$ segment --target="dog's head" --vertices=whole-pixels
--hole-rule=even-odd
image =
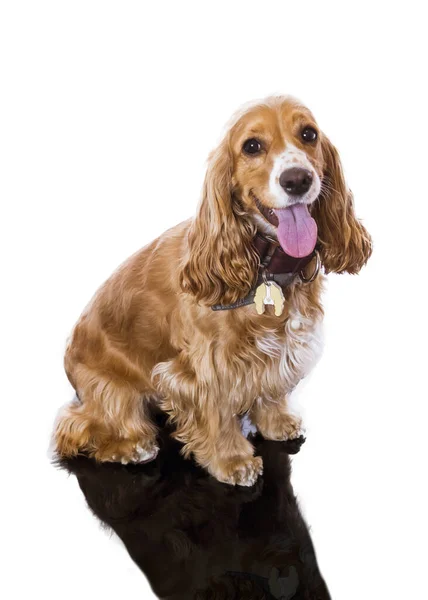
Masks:
[[[326,136],[320,131],[311,112],[295,100],[282,97],[273,97],[248,108],[235,117],[220,145],[210,156],[201,203],[189,233],[189,249],[181,275],[182,288],[207,304],[235,302],[250,291],[257,273],[258,258],[250,243],[257,229],[277,238],[284,250],[292,256],[299,258],[310,254],[318,242],[325,271],[357,273],[366,262],[371,254],[371,237],[355,216],[352,196],[346,185],[338,153]]]

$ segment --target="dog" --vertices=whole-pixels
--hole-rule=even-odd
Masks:
[[[147,578],[156,596],[165,600],[231,600],[235,598],[301,600],[330,600],[330,595],[319,568],[308,528],[302,516],[290,482],[291,467],[289,455],[298,453],[303,440],[299,438],[281,443],[264,440],[259,434],[251,439],[256,453],[262,457],[266,466],[263,476],[251,488],[226,486],[216,481],[191,460],[184,460],[180,453],[180,444],[172,438],[173,430],[165,425],[165,416],[155,416],[159,430],[160,451],[156,460],[144,465],[134,464],[101,463],[83,456],[60,460],[59,466],[76,476],[87,503],[97,518],[120,537],[131,557]]]
[[[321,295],[324,276],[318,271],[358,273],[372,253],[371,237],[355,215],[353,197],[346,185],[338,153],[307,108],[293,98],[277,96],[250,105],[234,116],[218,148],[210,155],[201,200],[195,217],[169,230],[125,262],[99,290],[76,324],[66,349],[65,370],[78,396],[59,416],[53,437],[58,455],[67,458],[83,452],[99,461],[142,462],[153,460],[158,452],[156,427],[148,415],[151,402],[168,414],[186,457],[191,455],[219,481],[234,485],[252,486],[263,469],[262,458],[254,456],[252,444],[242,435],[237,418],[246,413],[266,440],[289,440],[301,436],[302,420],[289,409],[289,394],[314,365],[320,353]]]

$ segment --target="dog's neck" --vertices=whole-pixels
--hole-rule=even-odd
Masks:
[[[291,256],[282,249],[277,240],[258,231],[253,239],[252,243],[259,256],[260,262],[260,266],[264,271],[267,278],[271,276],[285,274],[298,274],[311,262],[315,255],[315,250],[309,255],[305,257],[297,258]]]
[[[315,249],[308,257],[296,258],[289,255],[281,248],[277,240],[258,231],[252,241],[252,245],[259,255],[259,262],[260,264],[255,284],[248,295],[232,304],[228,305],[216,304],[211,307],[213,311],[224,310],[229,310],[252,304],[254,301],[257,287],[264,281],[272,281],[278,284],[283,290],[295,282],[297,278],[305,282],[310,282],[317,276],[320,266],[318,253]],[[313,257],[317,257],[317,263],[314,272],[310,279],[306,279],[303,273],[304,268],[315,258]]]

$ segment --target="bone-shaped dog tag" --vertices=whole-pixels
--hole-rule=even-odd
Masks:
[[[257,287],[254,300],[258,314],[264,314],[266,305],[273,305],[275,309],[275,315],[278,316],[282,315],[285,299],[281,288],[275,281],[266,281]]]

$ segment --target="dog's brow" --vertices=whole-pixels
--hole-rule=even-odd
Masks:
[[[246,130],[246,133],[252,135],[263,135],[265,132],[266,134],[266,127],[256,126],[255,128],[254,126]]]
[[[269,121],[266,119],[260,119],[260,117],[258,118],[249,119],[247,123],[245,123],[245,128],[247,131],[256,132],[260,132],[265,131],[270,128],[269,127]]]
[[[311,115],[304,112],[298,112],[293,115],[293,124],[303,124],[303,123],[311,126],[316,127],[316,124],[313,117]]]

